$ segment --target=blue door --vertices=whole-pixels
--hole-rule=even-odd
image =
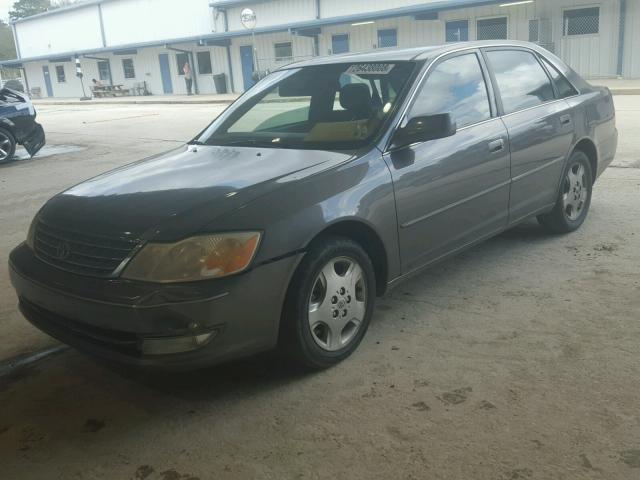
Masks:
[[[246,90],[255,84],[253,77],[253,73],[254,71],[252,46],[240,46],[240,52],[242,71],[244,89]]]
[[[173,92],[171,73],[170,69],[169,62],[168,54],[164,53],[159,55],[159,59],[163,91],[164,94],[172,94]]]
[[[53,92],[51,80],[50,78],[49,67],[50,66],[46,65],[42,67],[43,71],[44,79],[48,98],[49,97],[53,97]]]
[[[345,53],[349,52],[349,39],[348,34],[341,34],[337,35],[332,35],[332,53],[335,54]]]

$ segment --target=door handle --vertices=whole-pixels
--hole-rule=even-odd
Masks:
[[[490,153],[494,153],[502,151],[504,148],[504,140],[502,139],[498,139],[492,141],[488,143]]]
[[[560,118],[561,125],[567,126],[571,124],[572,122],[571,116],[568,114],[564,114],[566,115],[562,115]]]

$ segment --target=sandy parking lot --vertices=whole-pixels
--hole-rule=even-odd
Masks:
[[[545,236],[533,221],[524,224],[408,281],[379,301],[372,325],[357,353],[337,367],[313,374],[296,371],[268,356],[188,374],[151,374],[104,366],[69,349],[0,377],[0,479],[201,479],[292,478],[521,480],[526,479],[639,479],[640,469],[640,96],[616,97],[621,142],[616,162],[596,184],[590,215],[584,227],[570,236]],[[27,324],[18,312],[5,265],[10,249],[24,238],[32,216],[49,196],[92,175],[180,144],[202,128],[224,108],[216,105],[137,105],[49,106],[38,109],[52,149],[39,158],[18,161],[0,168],[0,361],[57,344]]]

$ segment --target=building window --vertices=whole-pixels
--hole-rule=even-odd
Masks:
[[[283,42],[281,43],[277,43],[274,45],[275,53],[275,57],[277,61],[291,60],[293,56],[292,49],[292,42]]]
[[[189,63],[189,59],[188,54],[184,53],[177,53],[176,56],[177,71],[178,75],[183,76],[184,74],[183,68],[184,68],[185,63]]]
[[[496,18],[482,19],[477,20],[477,40],[507,39],[507,17],[500,17]]]
[[[196,53],[197,59],[198,69],[198,73],[202,75],[207,74],[212,74],[212,67],[211,56],[209,51],[202,51]]]
[[[345,53],[349,52],[349,38],[348,34],[338,34],[332,36],[332,54],[338,54]]]
[[[102,81],[106,81],[110,83],[110,81],[111,83],[109,62],[107,61],[98,61],[97,64],[98,68],[99,78]]]
[[[397,47],[397,29],[385,29],[383,30],[378,30],[378,47],[382,48]]]
[[[55,67],[57,79],[58,84],[59,83],[65,83],[66,79],[64,67],[63,65],[58,65]]]
[[[563,15],[564,35],[569,36],[593,34],[599,34],[599,17],[600,11],[599,7],[592,7],[590,8],[584,8],[565,10]]]
[[[468,33],[469,29],[467,20],[463,20],[459,21],[450,21],[446,22],[445,31],[445,37],[446,42],[451,42],[468,41],[469,37]]]
[[[538,42],[540,37],[539,32],[539,19],[532,19],[530,20],[529,21],[529,33],[528,38],[529,42]]]
[[[133,59],[122,59],[122,63],[124,74],[124,78],[127,79],[131,79],[135,78],[135,71],[134,66]]]

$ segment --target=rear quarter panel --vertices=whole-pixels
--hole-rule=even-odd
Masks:
[[[597,170],[594,175],[596,179],[610,165],[616,153],[618,136],[615,120],[615,109],[612,96],[608,88],[604,87],[592,87],[580,95],[566,99],[574,112],[574,118],[575,132],[574,145],[586,138],[590,139],[595,143],[597,154]]]

